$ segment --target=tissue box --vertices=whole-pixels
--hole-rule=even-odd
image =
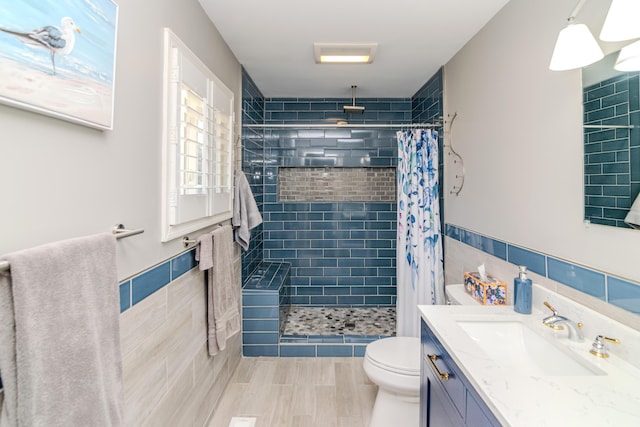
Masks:
[[[476,272],[464,272],[464,286],[466,293],[479,302],[484,305],[506,305],[506,283],[487,275],[487,281],[482,281],[479,274]]]

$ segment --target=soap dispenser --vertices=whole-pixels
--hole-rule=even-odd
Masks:
[[[514,280],[514,308],[516,312],[523,314],[532,314],[532,280],[526,277],[527,270],[526,266],[519,266],[519,275]]]

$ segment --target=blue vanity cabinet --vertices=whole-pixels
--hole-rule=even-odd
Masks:
[[[422,361],[421,371],[420,412],[420,427],[497,427],[501,425],[473,388],[427,325],[422,321],[421,333]],[[442,377],[446,375],[447,379]]]

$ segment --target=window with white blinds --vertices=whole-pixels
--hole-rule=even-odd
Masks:
[[[167,241],[232,217],[233,154],[234,95],[170,30],[165,29],[165,88],[164,97],[165,109],[163,199],[163,241]]]

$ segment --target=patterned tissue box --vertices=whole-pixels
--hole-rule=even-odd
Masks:
[[[506,283],[487,275],[487,281],[482,281],[479,274],[476,272],[464,272],[464,288],[467,293],[483,305],[506,305]]]

